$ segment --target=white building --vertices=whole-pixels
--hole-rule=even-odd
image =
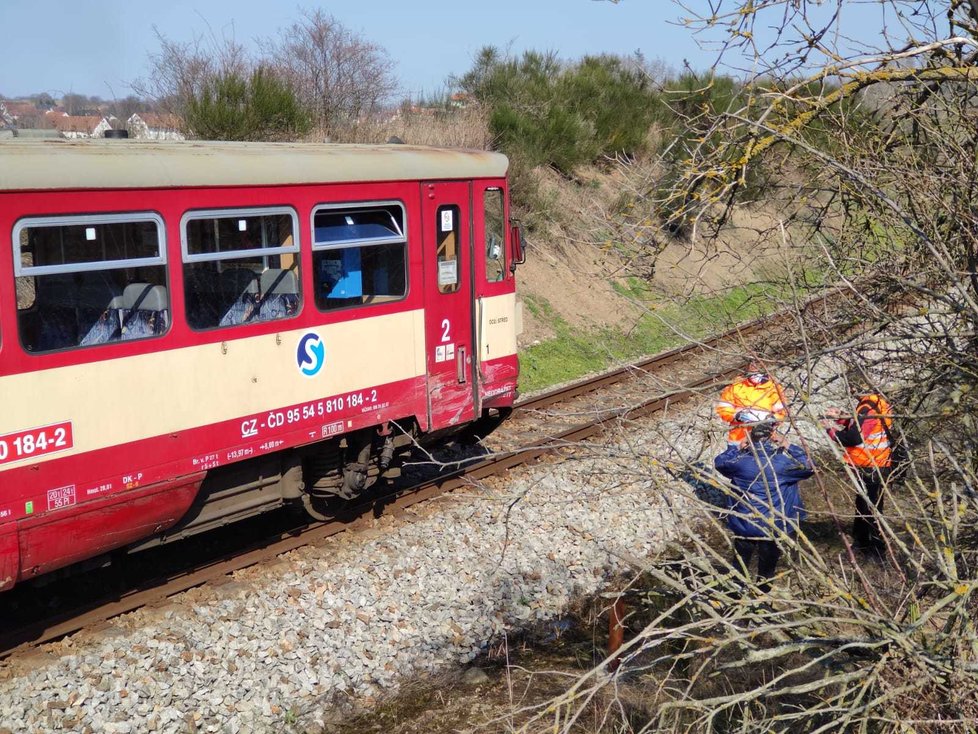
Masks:
[[[105,117],[87,116],[52,115],[48,118],[55,129],[59,130],[63,137],[71,139],[88,138],[102,138],[105,130],[111,129],[111,124]]]
[[[135,139],[158,140],[172,140],[181,141],[186,139],[182,131],[182,121],[174,115],[151,113],[134,113],[128,120],[126,124],[130,137]]]

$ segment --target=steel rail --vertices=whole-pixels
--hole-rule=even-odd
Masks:
[[[738,325],[722,333],[645,358],[635,363],[563,386],[518,402],[513,410],[536,409],[581,395],[633,378],[654,368],[662,367],[687,358],[694,354],[720,348],[720,345],[733,339],[743,339],[764,329],[773,327],[780,321],[792,319],[798,314],[827,303],[829,299],[842,292],[842,288],[832,288],[826,293],[809,299],[797,309],[784,309]]]

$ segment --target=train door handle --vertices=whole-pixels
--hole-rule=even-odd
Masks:
[[[459,384],[467,383],[467,372],[466,367],[467,363],[466,356],[466,348],[463,346],[459,346],[456,353],[457,373],[457,379]]]

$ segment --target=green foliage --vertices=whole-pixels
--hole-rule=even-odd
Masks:
[[[660,128],[666,170],[661,191],[671,191],[683,173],[682,164],[704,148],[722,150],[727,165],[734,168],[744,149],[726,138],[724,128],[714,126],[717,113],[733,112],[751,104],[751,93],[732,77],[688,71],[664,81],[658,90],[639,61],[610,56],[589,56],[571,64],[560,62],[555,54],[529,51],[517,58],[504,56],[490,46],[481,50],[471,70],[454,83],[489,109],[490,128],[498,146],[511,157],[514,198],[528,210],[538,209],[527,172],[538,166],[549,166],[568,176],[577,167],[615,157],[635,158],[648,152],[651,129]],[[685,211],[693,202],[662,198],[664,204],[659,216],[682,230]],[[743,182],[759,196],[768,184],[760,166],[749,168]]]
[[[855,131],[863,128],[868,117],[855,95],[843,95],[839,83],[824,79],[757,79],[747,86],[728,77],[688,72],[665,84],[663,95],[667,110],[658,120],[670,133],[663,136],[665,173],[656,193],[660,217],[675,234],[684,234],[693,211],[702,213],[705,207],[734,201],[741,203],[763,200],[784,172],[774,173],[779,163],[757,153],[775,139],[781,141],[802,174],[805,155],[795,155],[798,143],[839,156]],[[817,176],[819,163],[807,174]]]
[[[199,92],[188,101],[186,116],[187,126],[197,138],[211,140],[226,140],[243,141],[295,139],[309,130],[310,122],[291,87],[266,68],[259,66],[247,78],[235,71],[219,73],[205,80]]]
[[[698,208],[703,201],[710,201],[712,185],[716,179],[734,178],[743,200],[757,200],[763,197],[771,184],[765,167],[756,163],[745,166],[747,155],[753,136],[734,133],[739,124],[731,116],[743,116],[753,109],[765,88],[757,85],[746,86],[728,76],[687,71],[677,78],[666,82],[663,92],[664,111],[657,120],[664,129],[662,159],[665,171],[654,196],[659,216],[674,235],[685,236],[689,227],[690,213]],[[715,162],[710,170],[698,173],[690,182],[689,161],[707,158]]]
[[[657,110],[656,122],[675,127],[677,122],[698,122],[710,113],[733,111],[744,102],[743,86],[731,77],[687,71],[676,78],[664,82],[662,94],[662,104]]]
[[[472,69],[454,83],[490,110],[490,128],[500,148],[526,168],[547,164],[568,176],[576,166],[597,161],[606,156],[635,156],[644,151],[646,138],[659,103],[645,75],[614,56],[587,57],[574,64],[562,64],[553,53],[527,52],[520,58],[502,57],[495,48],[487,47],[481,50]]]
[[[482,48],[469,72],[451,83],[480,103],[488,111],[490,131],[498,147],[510,156],[511,191],[519,209],[549,218],[559,216],[540,200],[531,170],[546,165],[569,177],[578,167],[617,157],[645,156],[652,141],[657,141],[662,173],[647,194],[640,196],[674,236],[685,236],[694,213],[719,202],[715,193],[721,190],[743,202],[764,200],[777,181],[770,160],[752,154],[758,140],[770,134],[766,128],[790,128],[789,137],[828,150],[837,150],[844,138],[839,132],[866,117],[856,97],[844,97],[824,109],[825,97],[840,90],[837,81],[761,78],[748,85],[730,76],[689,70],[656,79],[642,59],[592,55],[574,62],[561,62],[553,52],[529,51],[518,57],[504,55],[492,47]],[[742,118],[754,118],[770,106],[761,126],[744,125]],[[697,170],[692,161],[711,160],[710,168]]]

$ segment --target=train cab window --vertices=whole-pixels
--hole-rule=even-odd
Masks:
[[[353,306],[394,301],[404,298],[407,292],[406,243],[403,207],[397,203],[380,203],[375,204],[317,208],[313,214],[313,255],[316,307],[324,311]]]
[[[484,208],[484,234],[485,272],[487,282],[499,282],[505,279],[505,226],[502,189],[497,188],[485,189],[483,198]]]
[[[191,328],[198,330],[247,324],[294,317],[300,311],[298,222],[296,212],[286,208],[230,210],[189,212],[182,221],[184,286],[187,318]]]
[[[454,205],[438,207],[436,218],[437,222],[436,250],[437,264],[437,279],[439,292],[445,294],[458,292],[460,281],[459,228],[459,207]]]
[[[18,307],[18,327],[22,344],[27,351],[37,353],[158,336],[168,329],[170,314],[165,263],[164,226],[159,216],[152,213],[31,218],[19,221],[14,227],[16,292]]]

